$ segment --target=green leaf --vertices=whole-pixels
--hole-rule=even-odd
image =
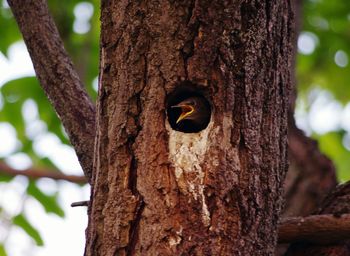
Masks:
[[[11,181],[14,177],[15,176],[12,176],[4,174],[1,173],[0,176],[0,182],[6,182],[6,183]]]
[[[3,108],[0,112],[0,121],[8,121],[17,129],[18,137],[21,141],[26,141],[25,130],[25,125],[22,113],[23,102],[28,99],[32,99],[37,103],[40,119],[46,123],[49,131],[55,133],[63,143],[68,144],[70,143],[61,130],[61,123],[53,109],[44,92],[40,86],[36,77],[25,77],[9,81],[1,88],[1,92],[4,98],[4,104]]]
[[[0,256],[7,256],[7,254],[5,248],[3,244],[0,244]]]
[[[310,32],[317,37],[317,42],[315,51],[309,55],[305,55],[299,54],[297,60],[297,71],[298,89],[305,92],[316,85],[324,89],[330,90],[340,102],[345,103],[350,100],[350,90],[347,89],[350,82],[350,76],[348,75],[350,71],[350,64],[344,67],[340,67],[335,64],[335,53],[340,50],[346,53],[349,60],[350,54],[350,41],[349,20],[350,6],[346,0],[332,1],[316,1],[308,0],[303,2],[303,8],[304,20],[302,30]]]
[[[321,151],[331,158],[336,166],[338,179],[342,182],[350,180],[350,163],[349,158],[350,152],[342,145],[342,139],[344,134],[343,130],[338,132],[333,132],[317,137]]]
[[[28,186],[27,189],[27,193],[33,197],[38,201],[39,201],[44,208],[47,213],[53,213],[61,217],[64,217],[64,212],[57,202],[57,195],[48,195],[42,192],[36,185],[34,181],[30,181]]]
[[[44,157],[40,158],[40,163],[37,164],[39,164],[38,167],[42,168],[46,168],[45,167],[53,170],[57,169],[57,168],[51,160],[47,157]]]
[[[14,18],[13,17],[11,12],[10,9],[4,8],[0,8],[0,19],[1,33],[0,48],[0,52],[1,52],[6,56],[7,56],[7,52],[9,47],[14,43],[22,38],[17,25]]]
[[[19,214],[12,219],[13,224],[14,224],[20,227],[31,237],[32,237],[38,246],[43,246],[44,243],[42,238],[40,234],[36,228],[31,225],[24,215],[20,214]]]

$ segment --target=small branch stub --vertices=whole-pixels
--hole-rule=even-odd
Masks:
[[[90,201],[77,201],[79,202],[75,202],[71,203],[71,207],[77,207],[84,206],[88,206]]]

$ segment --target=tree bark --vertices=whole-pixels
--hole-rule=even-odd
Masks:
[[[102,27],[100,84],[98,104],[97,134],[92,191],[85,255],[272,255],[277,239],[276,228],[281,207],[282,185],[287,166],[287,114],[290,85],[291,45],[293,17],[290,1],[250,1],[246,2],[202,1],[102,1],[101,14]],[[172,130],[167,120],[166,109],[169,95],[183,84],[204,94],[212,106],[211,121],[206,129],[197,133],[184,133]]]

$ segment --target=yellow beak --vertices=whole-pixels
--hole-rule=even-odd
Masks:
[[[184,104],[182,104],[178,105],[172,106],[172,108],[181,108],[182,112],[178,118],[176,122],[177,125],[181,120],[182,120],[189,116],[190,115],[194,112],[194,108],[192,106]]]

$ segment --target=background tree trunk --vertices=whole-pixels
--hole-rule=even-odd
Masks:
[[[305,136],[302,131],[297,128],[294,122],[294,118],[290,118],[288,137],[289,137],[289,156],[290,164],[285,183],[285,205],[283,213],[283,216],[287,217],[296,216],[307,216],[315,212],[325,197],[336,187],[337,183],[335,167],[334,166],[330,159],[329,159],[319,151],[317,142],[312,139]]]
[[[295,66],[297,51],[297,36],[294,37],[293,58],[293,64],[291,68],[293,88],[290,98],[290,107],[288,117],[288,129],[289,161],[290,163],[284,186],[285,200],[285,205],[283,211],[283,217],[300,216],[306,216],[315,211],[325,197],[337,185],[336,173],[335,168],[331,160],[321,153],[319,149],[316,141],[308,137],[296,126],[294,116],[295,103],[297,95],[297,84],[295,72]],[[303,21],[302,18],[302,0],[294,0],[292,3],[295,15],[294,22],[294,32],[298,35],[301,30]]]
[[[306,136],[301,130],[296,127],[294,116],[295,101],[297,96],[295,69],[295,65],[297,50],[297,36],[294,38],[293,57],[293,64],[291,68],[293,88],[290,98],[290,107],[288,117],[288,135],[289,167],[284,184],[284,198],[285,202],[282,216],[286,217],[307,216],[315,212],[324,198],[337,184],[336,173],[333,163],[324,155],[320,151],[316,141]],[[294,22],[294,32],[298,35],[302,27],[302,0],[296,0],[292,2],[295,15]],[[276,249],[276,255],[284,255],[289,245],[287,244],[280,244]]]
[[[99,91],[96,142],[91,202],[85,255],[272,255],[276,244],[276,228],[281,206],[282,184],[287,167],[287,115],[292,57],[293,17],[290,1],[225,1],[102,1],[101,18],[102,24],[100,86]],[[211,121],[206,129],[198,133],[183,133],[172,130],[167,120],[166,109],[169,95],[183,84],[205,95],[212,105]]]

